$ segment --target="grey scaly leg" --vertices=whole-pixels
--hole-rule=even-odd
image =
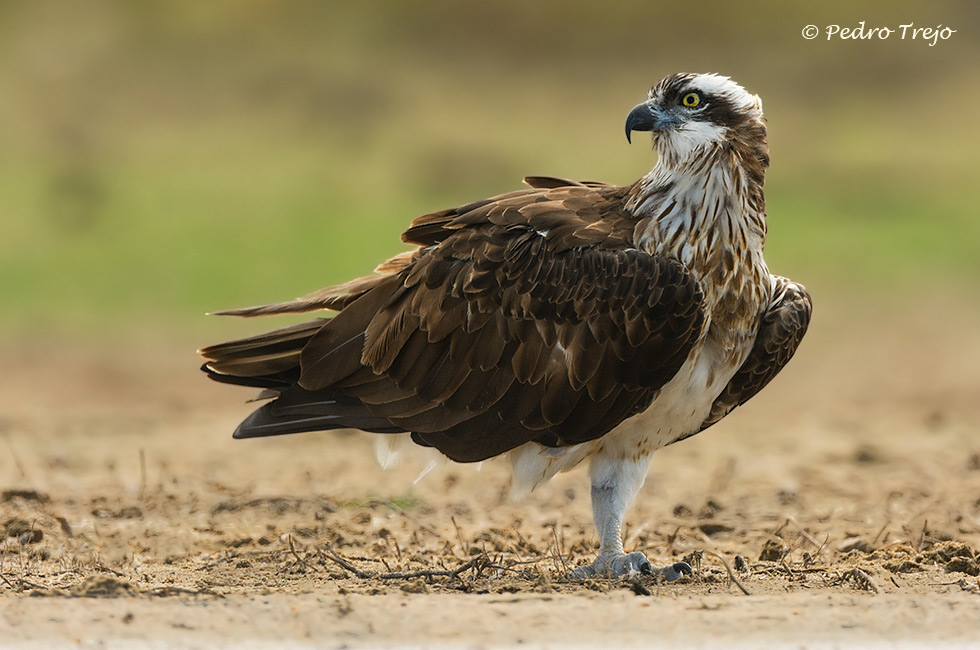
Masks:
[[[654,569],[642,552],[625,553],[622,541],[622,522],[626,511],[643,485],[650,461],[649,455],[636,459],[616,459],[600,454],[593,457],[591,467],[593,515],[600,542],[599,554],[592,564],[580,567],[572,572],[573,577],[610,576],[623,576],[635,571],[642,574],[660,573],[668,581],[675,580],[685,573],[693,573],[689,565],[680,561],[666,568]]]

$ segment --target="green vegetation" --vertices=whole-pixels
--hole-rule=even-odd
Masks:
[[[199,332],[204,311],[284,299],[368,272],[384,258],[405,249],[397,237],[416,215],[516,187],[524,174],[552,174],[625,183],[646,172],[654,158],[642,141],[629,148],[621,134],[624,115],[656,78],[681,69],[723,71],[766,98],[774,165],[769,179],[770,265],[774,271],[840,290],[867,290],[852,283],[855,270],[880,292],[906,294],[909,282],[927,284],[950,272],[966,287],[980,278],[980,231],[975,195],[980,169],[975,113],[980,90],[974,13],[947,3],[894,3],[873,17],[831,2],[815,15],[777,3],[759,3],[771,20],[759,21],[723,2],[704,24],[677,8],[655,10],[647,3],[504,3],[491,7],[454,3],[278,3],[255,1],[210,3],[25,3],[0,7],[0,118],[6,126],[0,153],[0,331],[113,332],[148,322]],[[953,40],[932,46],[907,42],[807,42],[798,33],[806,24],[851,21],[948,23],[959,30]]]

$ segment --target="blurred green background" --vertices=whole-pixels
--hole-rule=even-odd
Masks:
[[[516,188],[525,174],[540,174],[628,183],[645,173],[655,160],[644,137],[629,147],[622,133],[625,116],[657,79],[679,70],[726,73],[765,99],[773,164],[767,182],[770,269],[808,284],[826,314],[866,298],[893,305],[926,291],[971,306],[980,276],[980,226],[976,201],[980,167],[980,46],[977,2],[884,3],[692,2],[308,2],[273,0],[132,2],[66,1],[0,3],[0,333],[8,343],[39,335],[98,340],[170,331],[205,342],[262,326],[204,319],[205,311],[287,299],[370,271],[377,262],[404,249],[398,235],[419,214]],[[800,33],[806,24],[855,26],[863,19],[870,26],[949,26],[957,32],[932,46],[924,40],[805,40]]]

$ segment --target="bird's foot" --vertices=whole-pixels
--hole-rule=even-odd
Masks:
[[[693,570],[687,562],[677,562],[665,567],[653,567],[644,554],[640,552],[634,552],[627,554],[598,556],[592,564],[576,568],[571,573],[572,577],[581,579],[593,577],[618,577],[627,576],[634,572],[644,575],[660,576],[667,582],[675,581],[684,575],[693,575]]]

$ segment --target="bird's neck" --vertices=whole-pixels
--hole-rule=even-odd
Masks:
[[[765,166],[760,165],[758,170],[744,168],[731,148],[720,147],[687,163],[670,166],[658,162],[651,172],[635,184],[626,205],[635,218],[634,245],[652,254],[673,257],[687,266],[702,283],[708,308],[717,325],[724,327],[731,318],[755,318],[765,298],[751,288],[767,286],[768,272],[762,255],[766,230],[763,186]]]
[[[633,186],[626,205],[637,220],[633,240],[637,247],[653,254],[669,255],[679,260],[700,275],[706,275],[713,266],[731,267],[748,257],[761,257],[766,231],[764,192],[764,165],[757,170],[747,168],[739,163],[741,159],[731,147],[719,146],[678,164],[666,165],[662,160],[643,178]]]

